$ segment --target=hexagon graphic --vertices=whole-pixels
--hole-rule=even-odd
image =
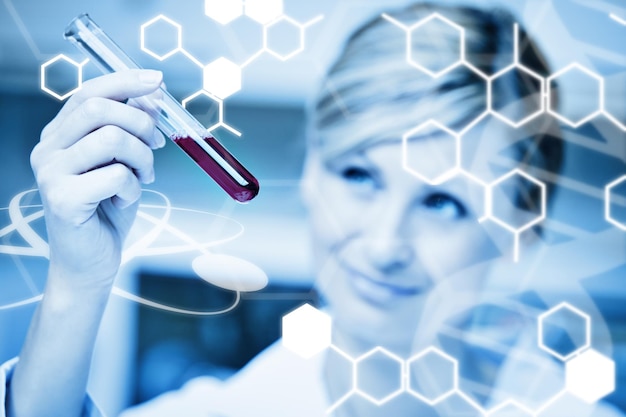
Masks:
[[[272,55],[284,61],[296,55],[304,50],[304,30],[300,24],[287,16],[282,16],[281,18],[264,27],[264,48]]]
[[[407,362],[408,383],[407,390],[411,395],[432,406],[444,400],[455,392],[458,386],[458,364],[457,360],[434,347],[429,347],[410,358]]]
[[[626,232],[626,174],[608,184],[605,188],[605,219],[610,223],[622,230]]]
[[[287,348],[299,355],[305,358],[309,358],[329,347],[331,343],[331,318],[326,314],[318,310],[309,304],[304,305],[284,316],[282,320],[282,344]]]
[[[453,177],[458,172],[460,161],[460,136],[437,121],[430,120],[403,134],[402,151],[402,158],[403,168],[420,180],[430,184],[439,184]]]
[[[223,119],[223,101],[203,90],[201,90],[182,100],[182,105],[187,110],[210,131],[217,127]]]
[[[490,410],[487,414],[488,417],[534,417],[534,413],[515,401],[508,401]]]
[[[409,28],[407,34],[407,45],[406,58],[408,63],[423,72],[435,78],[439,77],[462,63],[465,56],[465,29],[437,13],[434,13],[418,22]],[[421,54],[422,48],[420,41],[430,46],[434,40],[432,36],[433,30],[439,37],[442,31],[448,31],[457,34],[459,41],[458,46],[458,56],[454,58],[440,56],[438,60],[433,61],[432,53],[430,55],[428,64]]]
[[[545,312],[538,317],[538,344],[541,349],[549,353],[562,361],[566,361],[575,355],[585,350],[590,346],[591,331],[591,324],[590,317],[582,311],[564,302],[556,306]],[[569,336],[565,343],[561,341],[567,336]],[[552,337],[549,336],[551,331]]]
[[[546,185],[528,174],[518,169],[515,169],[504,175],[492,183],[489,188],[490,192],[491,216],[491,220],[512,233],[520,233],[536,225],[545,219],[546,215]],[[508,201],[503,202],[499,200],[495,203],[493,197],[493,192],[496,187],[500,187],[505,195],[509,195]],[[532,206],[535,202],[532,196],[535,191],[539,200],[539,207]],[[518,204],[523,204],[524,206],[520,208]]]
[[[389,401],[404,391],[403,373],[403,360],[385,349],[380,347],[376,347],[360,357],[356,359],[354,376],[357,393],[371,402],[377,405],[381,405]],[[381,377],[381,373],[384,373],[384,378]]]
[[[545,80],[541,76],[526,68],[520,65],[510,65],[492,76],[490,79],[491,87],[491,96],[492,114],[496,117],[513,127],[517,128],[527,123],[541,115],[545,110],[545,102],[543,98],[543,93],[545,90]],[[523,97],[517,97],[517,94],[512,94],[512,86],[520,84],[525,85],[532,85],[531,92]]]
[[[615,364],[613,360],[592,349],[589,349],[566,363],[566,388],[569,392],[590,404],[599,400],[615,390]]]
[[[140,34],[141,50],[161,61],[166,59],[176,53],[182,46],[182,28],[178,23],[163,15],[159,15],[142,25]]]
[[[604,79],[593,72],[577,63],[573,63],[547,78],[548,86],[548,112],[564,123],[572,127],[576,128],[592,119],[602,112],[604,105]],[[587,85],[595,98],[587,97],[583,100],[576,100],[581,103],[577,108],[585,114],[580,116],[575,119],[573,115],[567,115],[554,107],[551,98],[551,93],[555,83],[558,83],[557,79],[565,79],[569,78],[571,82],[568,84],[568,88],[583,88]]]
[[[40,69],[40,85],[41,89],[59,100],[64,100],[69,97],[81,88],[82,84],[82,69],[87,60],[82,63],[78,63],[64,55],[60,54],[43,64]],[[61,85],[55,82],[51,83],[49,79],[52,73],[57,76],[65,75],[67,70],[72,71],[71,80],[66,84]],[[54,86],[49,84],[57,84]]]
[[[203,72],[203,88],[208,92],[221,99],[224,99],[241,90],[241,68],[236,64],[225,58],[221,57],[206,66]]]
[[[225,25],[240,17],[243,13],[243,0],[205,0],[205,15],[221,24]]]
[[[245,14],[252,19],[264,25],[269,23],[281,16],[283,13],[283,0],[245,0]]]

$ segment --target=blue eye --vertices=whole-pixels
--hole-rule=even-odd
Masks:
[[[424,206],[435,212],[442,217],[449,219],[460,219],[466,217],[468,213],[466,207],[457,199],[445,193],[435,193],[428,196],[423,202]]]
[[[342,171],[342,176],[349,181],[358,183],[362,183],[366,182],[373,181],[372,175],[366,170],[362,168],[354,167],[348,167]]]
[[[341,170],[340,173],[341,177],[355,190],[359,192],[368,192],[376,189],[378,185],[377,181],[373,173],[369,170],[365,168],[357,166],[348,166]]]

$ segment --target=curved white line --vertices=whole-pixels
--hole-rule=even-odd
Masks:
[[[157,195],[163,199],[165,203],[164,205],[165,211],[159,222],[153,222],[154,227],[140,239],[124,250],[121,263],[123,264],[134,257],[135,253],[148,248],[158,237],[164,229],[171,216],[172,207],[169,198],[160,192],[149,190],[143,190],[144,192],[153,193]],[[142,217],[143,212],[138,211],[137,216]]]
[[[143,298],[123,290],[116,286],[114,286],[111,293],[118,296],[140,304],[161,310],[181,314],[199,316],[210,316],[223,314],[233,310],[233,309],[237,307],[241,299],[241,293],[237,290],[235,300],[232,305],[224,309],[216,311],[198,311],[179,308],[166,305]]]
[[[622,25],[626,26],[626,20],[620,17],[613,13],[610,13],[609,16],[612,19]]]
[[[35,189],[31,189],[18,194],[9,202],[9,215],[11,223],[15,225],[15,229],[20,235],[35,251],[39,250],[43,254],[42,256],[47,257],[49,253],[48,244],[30,227],[29,222],[26,222],[24,216],[22,215],[20,203],[24,195],[38,191]]]

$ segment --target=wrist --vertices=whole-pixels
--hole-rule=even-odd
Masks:
[[[64,270],[51,262],[44,295],[47,304],[55,309],[63,309],[81,307],[86,307],[103,308],[107,301],[111,291],[115,276],[91,277],[76,272]]]

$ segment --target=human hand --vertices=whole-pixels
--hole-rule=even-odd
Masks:
[[[71,284],[73,289],[92,288],[109,291],[120,264],[123,243],[134,220],[141,191],[140,183],[151,183],[154,179],[152,150],[164,146],[165,138],[155,127],[154,121],[144,111],[123,103],[127,99],[154,93],[162,83],[161,72],[146,70],[132,70],[106,75],[89,81],[71,98],[42,132],[40,140],[31,153],[31,163],[39,188],[44,208],[50,253],[51,277],[62,276],[65,284]]]

